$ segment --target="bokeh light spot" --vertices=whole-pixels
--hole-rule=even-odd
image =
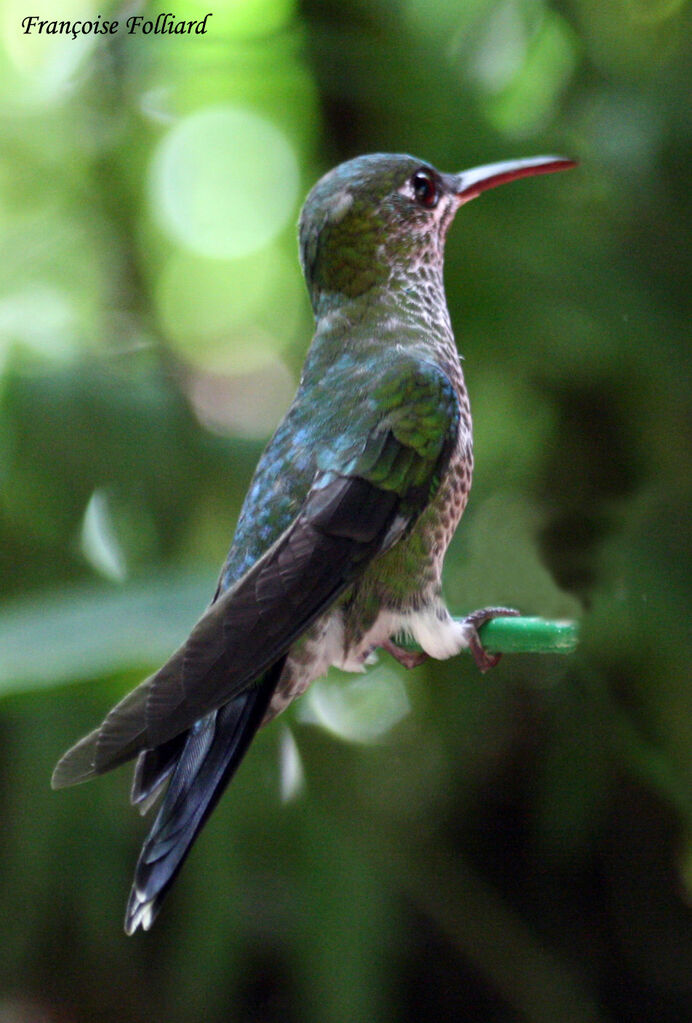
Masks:
[[[0,370],[12,348],[17,348],[33,356],[63,360],[70,358],[75,354],[77,346],[75,340],[78,330],[78,316],[70,296],[59,288],[43,283],[30,284],[0,300]]]
[[[59,11],[29,9],[19,0],[7,0],[0,8],[0,29],[3,45],[9,61],[0,78],[0,95],[10,108],[56,104],[65,98],[72,88],[81,64],[95,49],[99,36],[92,34],[79,34],[75,37],[68,33],[40,33],[35,26],[27,33],[22,24],[24,17],[35,15],[45,21],[93,21],[100,12],[93,0],[62,0]],[[5,75],[10,69],[18,74],[16,80]]]
[[[116,582],[123,582],[127,576],[127,566],[124,553],[119,543],[108,497],[104,489],[97,489],[93,493],[87,505],[81,526],[80,547],[84,556],[94,569],[106,578]]]
[[[313,683],[302,702],[298,714],[300,720],[317,724],[344,740],[366,744],[379,740],[410,712],[410,704],[405,687],[397,672],[383,666],[362,676],[347,675],[332,668],[326,677]]]
[[[214,13],[217,21],[216,28],[232,39],[244,39],[265,38],[272,33],[280,31],[290,24],[296,12],[296,0],[227,0]],[[209,9],[204,5],[204,0],[196,0],[195,6],[199,7],[200,11]]]
[[[292,801],[300,795],[305,786],[305,776],[299,749],[294,736],[289,728],[285,727],[281,732],[279,751],[279,768],[280,794],[282,803],[287,803]]]
[[[160,322],[167,339],[190,361],[206,369],[247,372],[274,360],[293,335],[304,307],[304,287],[295,254],[291,260],[277,244],[239,260],[204,259],[184,249],[175,249],[164,266],[157,282],[156,299]]]
[[[561,95],[577,65],[577,40],[567,21],[555,12],[547,10],[535,25],[521,4],[508,3],[496,8],[486,28],[485,36],[480,42],[470,69],[471,74],[486,92],[486,114],[490,122],[504,134],[525,135],[535,132],[553,116]]]
[[[151,179],[152,202],[160,223],[173,239],[196,253],[210,257],[227,258],[243,256],[267,244],[285,226],[295,207],[298,195],[299,173],[295,154],[285,135],[269,121],[247,110],[228,107],[215,107],[198,112],[181,121],[164,137],[153,160]]]

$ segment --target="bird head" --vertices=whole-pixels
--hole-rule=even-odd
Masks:
[[[301,262],[315,312],[319,310],[325,298],[330,302],[358,297],[376,286],[387,286],[393,278],[405,279],[423,265],[441,269],[446,233],[459,207],[485,190],[521,177],[565,169],[574,166],[574,162],[560,157],[546,156],[486,165],[455,174],[441,173],[428,164],[408,155],[374,154],[355,158],[336,167],[319,180],[308,195],[301,214],[299,228]]]

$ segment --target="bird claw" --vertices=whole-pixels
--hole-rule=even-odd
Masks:
[[[428,659],[428,655],[424,650],[416,651],[408,650],[397,645],[390,639],[388,639],[380,646],[406,668],[411,669],[418,666]]]
[[[515,617],[521,613],[514,609],[502,607],[490,607],[477,610],[466,616],[463,620],[463,624],[469,628],[468,647],[480,671],[484,673],[497,664],[501,658],[501,654],[491,654],[486,651],[481,642],[478,630],[485,622],[502,617]]]

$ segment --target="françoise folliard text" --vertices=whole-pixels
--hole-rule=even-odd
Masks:
[[[88,35],[114,35],[121,30],[121,22],[117,20],[105,20],[99,15],[89,20],[43,19],[36,15],[29,15],[22,20],[23,33],[27,35],[61,35],[70,36],[74,39]],[[138,15],[128,17],[122,24],[127,34],[154,35],[205,35],[208,30],[207,22],[213,13],[208,13],[200,20],[191,20],[179,19],[171,12],[157,14],[156,19],[147,19]]]

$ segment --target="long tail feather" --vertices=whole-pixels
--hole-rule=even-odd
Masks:
[[[125,931],[131,935],[139,926],[148,931],[157,915],[165,895],[175,879],[196,838],[238,766],[265,714],[284,664],[283,658],[264,675],[258,684],[203,719],[190,729],[180,756],[170,776],[170,781],[157,817],[141,851],[126,912]]]

